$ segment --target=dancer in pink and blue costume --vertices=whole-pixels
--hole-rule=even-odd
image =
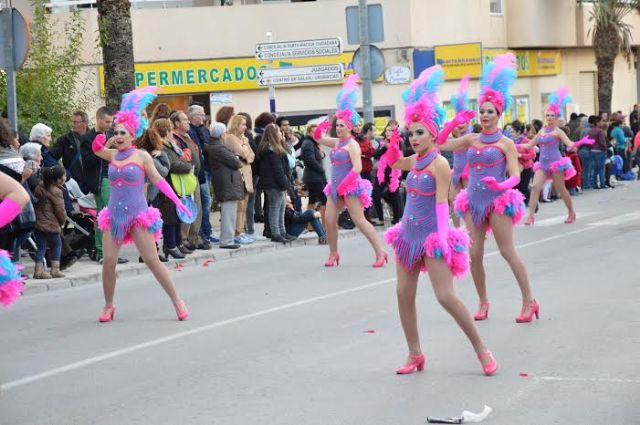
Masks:
[[[560,142],[564,143],[568,149],[576,149],[582,145],[593,144],[594,140],[587,137],[573,143],[562,130],[557,127],[557,120],[563,117],[567,102],[571,102],[571,98],[566,87],[562,87],[549,96],[549,105],[546,111],[546,117],[547,125],[527,144],[522,147],[533,148],[537,144],[540,150],[539,161],[535,163],[533,169],[535,173],[529,203],[529,214],[524,224],[533,226],[535,213],[539,200],[539,196],[545,181],[551,180],[554,187],[563,200],[568,210],[568,216],[564,223],[570,224],[575,222],[576,216],[571,197],[563,182],[572,178],[577,173],[569,157],[563,157],[559,149]]]
[[[8,224],[12,221],[19,215],[23,208],[29,201],[29,196],[22,186],[16,181],[2,172],[0,172],[0,207],[0,228]],[[10,254],[6,251],[0,249],[0,303],[4,306],[8,306],[14,303],[21,294],[25,279],[20,272],[23,266],[12,263]]]
[[[357,75],[353,74],[346,80],[342,89],[337,96],[338,109],[334,121],[337,138],[325,136],[325,132],[333,125],[328,119],[317,127],[313,135],[314,139],[324,146],[332,148],[330,155],[332,166],[331,178],[324,191],[328,199],[325,215],[330,252],[329,257],[325,263],[326,268],[339,265],[340,257],[337,244],[338,227],[337,222],[339,211],[346,207],[349,212],[351,218],[360,231],[365,235],[375,252],[376,259],[372,266],[376,268],[383,267],[387,260],[387,256],[373,226],[365,218],[364,209],[370,207],[372,202],[371,196],[372,186],[370,182],[360,177],[362,167],[361,160],[361,153],[359,145],[352,137],[351,131],[354,125],[360,122],[360,116],[354,109],[357,99]]]
[[[454,202],[456,213],[463,217],[472,239],[471,255],[471,271],[480,301],[478,310],[473,317],[477,320],[484,320],[488,318],[490,304],[487,296],[486,279],[483,261],[485,240],[488,230],[492,230],[501,254],[509,265],[518,283],[522,296],[522,307],[520,315],[515,318],[517,323],[530,322],[533,316],[539,316],[539,304],[533,297],[527,271],[515,248],[513,228],[524,215],[524,199],[522,194],[513,188],[520,182],[517,151],[513,141],[503,136],[497,124],[504,109],[509,107],[511,100],[509,89],[515,81],[517,66],[515,56],[510,53],[496,56],[493,62],[484,67],[479,98],[479,120],[483,131],[479,134],[469,134],[462,137],[447,140],[448,135],[454,127],[470,120],[475,114],[471,111],[460,111],[453,120],[446,124],[439,137],[442,150],[454,150],[466,149],[469,168],[469,184],[467,189],[461,191]]]
[[[167,268],[160,262],[156,248],[155,242],[161,235],[162,222],[159,210],[147,205],[144,189],[145,177],[170,199],[175,203],[177,208],[189,214],[187,209],[181,202],[169,184],[157,172],[152,157],[144,151],[136,149],[133,144],[134,138],[140,137],[147,126],[147,120],[141,114],[145,107],[151,103],[156,96],[154,88],[145,87],[124,95],[121,109],[115,116],[115,135],[108,142],[103,134],[99,134],[93,141],[92,148],[96,155],[109,162],[108,174],[111,190],[108,206],[98,214],[98,224],[103,233],[103,264],[102,275],[105,306],[99,318],[99,322],[108,322],[114,319],[115,313],[114,297],[116,281],[115,270],[119,251],[122,245],[134,242],[143,260],[172,301],[179,321],[186,319],[189,313],[185,304],[177,295],[175,286]],[[115,149],[106,147],[114,145]]]
[[[444,118],[444,110],[438,105],[437,92],[444,79],[444,72],[439,65],[425,70],[404,94],[405,106],[405,123],[409,130],[411,145],[416,154],[403,159],[398,141],[391,143],[385,155],[387,162],[395,169],[410,171],[406,180],[407,201],[403,216],[400,222],[385,233],[385,241],[392,246],[396,255],[397,293],[399,312],[409,351],[409,355],[405,364],[395,372],[405,374],[423,370],[426,360],[420,345],[415,302],[420,271],[426,271],[429,275],[435,295],[439,302],[455,320],[469,339],[480,361],[485,375],[492,375],[498,368],[497,362],[482,340],[467,308],[456,294],[453,285],[453,277],[461,277],[468,271],[469,265],[468,249],[471,242],[465,229],[449,228],[449,212],[448,193],[451,180],[451,173],[447,160],[439,154],[436,143],[440,125]]]
[[[461,190],[467,187],[469,176],[469,167],[467,161],[467,149],[463,149],[453,152],[453,172],[451,186],[449,193],[449,199],[451,206]],[[451,104],[455,113],[470,109],[468,98],[468,89],[469,77],[465,76],[461,81],[456,92],[451,98]],[[470,123],[466,122],[459,125],[453,129],[452,133],[454,137],[460,137],[470,132]],[[453,213],[453,222],[455,227],[460,227],[460,217]]]

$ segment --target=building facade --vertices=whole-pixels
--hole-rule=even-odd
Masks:
[[[375,44],[383,53],[385,74],[373,84],[373,102],[377,115],[402,117],[401,93],[422,69],[436,63],[443,64],[447,78],[440,99],[447,100],[464,74],[471,74],[470,94],[473,98],[478,91],[478,78],[483,64],[499,53],[512,50],[518,58],[519,78],[513,90],[514,106],[505,119],[517,117],[526,121],[542,117],[548,94],[560,86],[567,85],[574,99],[567,112],[597,113],[596,63],[589,37],[590,3],[570,0],[375,0],[383,9],[384,41]],[[347,44],[345,7],[357,5],[355,0],[288,1],[284,0],[193,0],[164,2],[132,2],[132,15],[137,84],[142,85],[157,85],[163,88],[163,100],[182,108],[195,101],[214,113],[223,104],[233,104],[237,109],[255,115],[269,109],[268,89],[257,84],[260,69],[270,66],[268,62],[256,59],[256,45],[267,41],[269,32],[276,42],[338,37],[343,40],[343,53],[336,56],[298,59],[276,60],[271,66],[282,67],[342,63],[349,74],[353,70],[352,57],[358,46]],[[338,82],[301,86],[280,86],[276,88],[277,113],[291,117],[300,124],[334,109]],[[612,109],[628,111],[638,98],[637,71],[620,57],[616,60]],[[87,41],[84,51],[85,62],[94,72],[96,94],[101,90],[101,58],[94,48],[97,12],[88,0],[80,10],[87,22]],[[77,2],[54,1],[49,5],[62,25],[70,7],[77,7]],[[634,40],[640,40],[640,17],[636,14],[627,18],[633,28]],[[29,6],[14,5],[29,13]]]

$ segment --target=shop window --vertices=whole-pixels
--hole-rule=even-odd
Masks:
[[[503,10],[503,0],[490,0],[490,14],[496,14],[501,15],[504,13]]]
[[[512,122],[516,119],[523,123],[526,123],[530,121],[530,105],[528,96],[513,96],[513,101],[509,109],[504,112],[504,125]]]

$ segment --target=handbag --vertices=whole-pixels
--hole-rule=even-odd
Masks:
[[[181,200],[183,204],[190,211],[190,215],[176,206],[176,213],[180,221],[186,224],[191,224],[196,221],[198,214],[198,209],[197,205],[194,200],[192,195],[194,191],[187,195],[181,195]],[[180,187],[181,191],[178,194],[186,192],[184,180],[181,175],[179,179],[180,183]],[[190,175],[195,177],[192,172]]]
[[[181,197],[193,194],[198,186],[198,180],[193,172],[186,174],[170,174],[170,179],[171,185],[175,191],[178,196]]]

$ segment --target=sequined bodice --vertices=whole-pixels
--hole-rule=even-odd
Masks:
[[[490,190],[480,180],[485,177],[492,176],[499,182],[505,180],[506,158],[501,148],[496,145],[486,145],[481,147],[475,146],[471,146],[467,151],[467,159],[469,167],[469,186]]]
[[[145,173],[143,168],[138,163],[130,163],[120,166],[110,163],[108,171],[108,177],[110,182],[111,190],[108,206],[112,217],[119,214],[130,218],[135,216],[138,212],[143,211],[147,208],[147,204],[144,189]]]
[[[427,170],[428,164],[430,164],[437,155],[437,151],[423,157],[424,161],[419,158],[415,167],[409,173],[406,180],[406,189],[407,197],[406,204],[402,220],[402,232],[405,238],[422,240],[431,233],[437,231],[437,225],[435,217],[436,191],[436,183],[432,174]]]
[[[453,154],[453,172],[457,175],[461,175],[464,169],[467,164],[467,151],[463,149],[464,150],[454,151]]]
[[[559,149],[560,142],[560,138],[556,136],[546,132],[542,136],[538,136],[537,140],[540,150],[540,154],[539,159],[542,165],[545,169],[549,167],[554,162],[561,159],[562,155]]]
[[[346,147],[350,140],[342,141],[334,148],[330,152],[330,157],[332,165],[332,173],[331,182],[333,187],[336,188],[342,181],[348,173],[352,170],[353,166],[351,162],[348,149]]]

